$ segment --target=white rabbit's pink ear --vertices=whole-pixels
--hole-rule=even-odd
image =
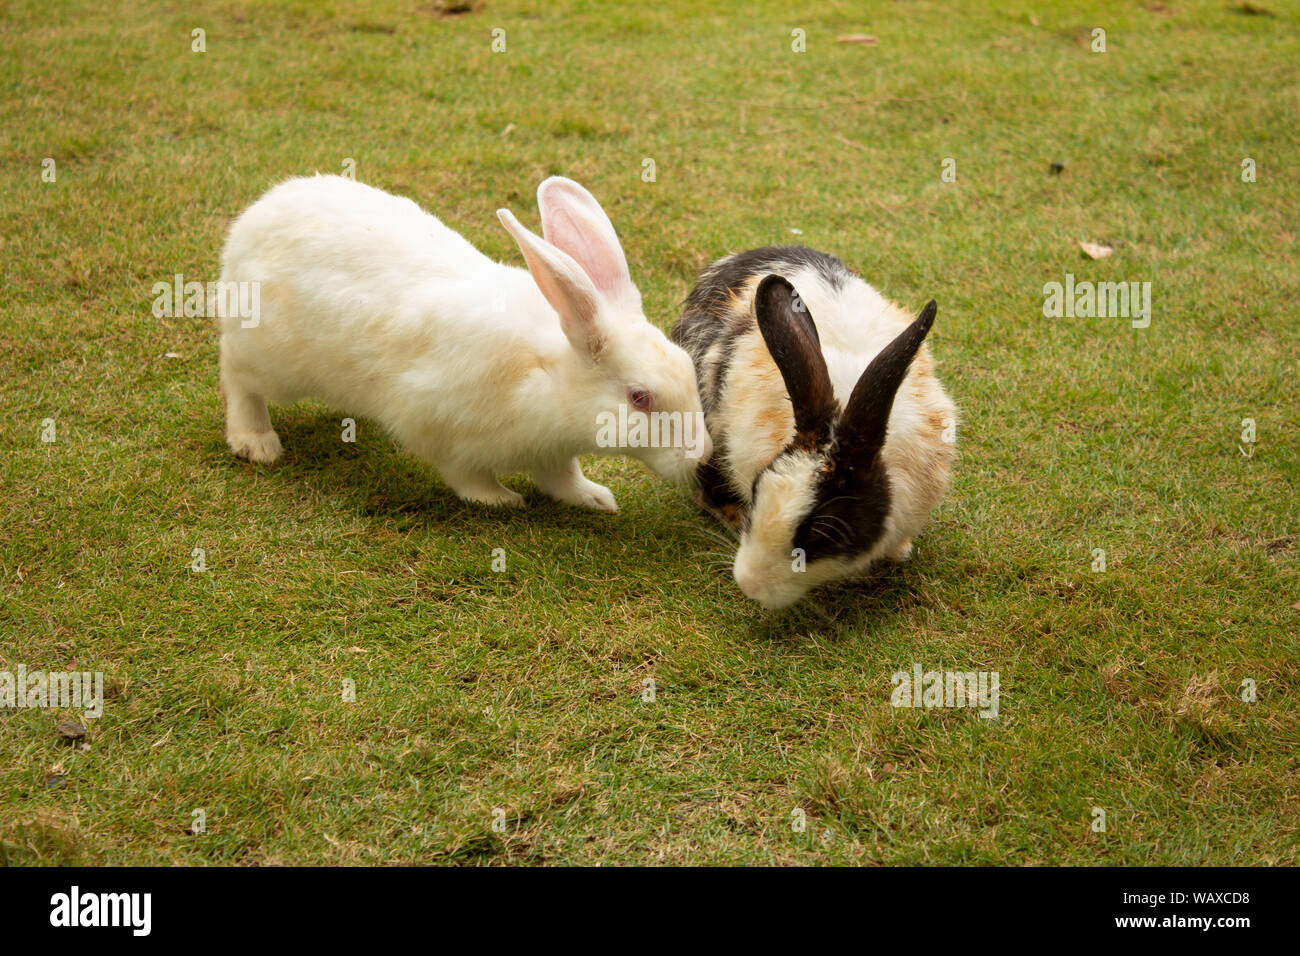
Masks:
[[[613,301],[634,303],[638,300],[623,250],[609,218],[594,197],[581,185],[569,179],[557,176],[546,179],[538,188],[538,201],[544,236],[547,241],[570,256],[580,265],[599,291]]]
[[[511,233],[523,254],[532,277],[545,298],[559,315],[563,331],[576,350],[595,359],[606,345],[599,321],[599,293],[585,272],[571,257],[522,226],[509,210],[498,209],[497,214],[504,227]]]

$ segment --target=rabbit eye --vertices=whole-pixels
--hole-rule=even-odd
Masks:
[[[652,399],[650,393],[643,389],[636,387],[632,387],[628,389],[627,394],[629,404],[638,411],[648,411],[652,403]]]

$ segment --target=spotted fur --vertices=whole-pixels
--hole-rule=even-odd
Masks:
[[[761,248],[725,257],[703,270],[671,337],[692,356],[715,452],[694,479],[701,503],[725,520],[733,519],[742,534],[734,565],[735,580],[747,595],[774,609],[792,604],[818,585],[859,574],[880,557],[902,560],[948,489],[954,457],[957,411],[934,374],[933,361],[924,340],[936,313],[932,302],[914,319],[879,294],[835,257],[801,246]]]

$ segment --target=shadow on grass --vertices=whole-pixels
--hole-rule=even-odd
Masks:
[[[315,408],[272,409],[272,419],[284,449],[284,456],[272,466],[255,466],[232,456],[222,443],[219,447],[229,471],[237,474],[254,468],[281,484],[302,484],[371,518],[399,518],[433,529],[451,532],[494,524],[507,527],[526,523],[586,534],[609,534],[613,516],[560,503],[542,494],[523,473],[505,478],[501,482],[526,497],[523,508],[496,508],[461,500],[439,478],[436,469],[403,449],[376,424],[367,420],[357,420],[355,442],[342,441],[342,415]]]
[[[748,639],[796,649],[811,641],[838,642],[861,641],[926,603],[919,589],[926,574],[943,555],[930,553],[901,565],[882,561],[864,578],[821,587],[790,609],[769,612],[743,596],[727,572],[719,572],[718,565],[734,556],[734,545],[725,541],[714,518],[698,510],[690,519],[665,522],[641,516],[599,514],[556,502],[539,492],[525,475],[515,475],[502,482],[525,496],[527,503],[522,509],[498,509],[462,501],[438,478],[437,470],[404,450],[371,421],[357,421],[356,442],[342,441],[342,415],[314,405],[272,410],[273,422],[284,446],[284,457],[273,466],[255,466],[234,458],[220,441],[209,435],[204,441],[216,464],[228,469],[232,482],[253,472],[289,496],[306,492],[325,497],[376,522],[417,527],[448,536],[479,534],[496,527],[508,533],[525,526],[605,541],[611,551],[636,560],[682,561],[684,566],[699,569],[701,590],[716,579],[719,611],[729,616],[740,611],[739,624]],[[625,597],[637,589],[631,580],[623,592]]]
[[[799,603],[783,611],[765,611],[754,603],[750,629],[752,637],[777,644],[802,645],[810,640],[857,641],[871,637],[874,631],[893,622],[924,602],[915,590],[919,577],[898,566],[884,565],[865,578],[828,585],[815,590]]]
[[[705,573],[711,572],[724,594],[735,600],[745,613],[744,627],[749,638],[792,647],[805,645],[809,640],[849,641],[870,637],[873,631],[926,604],[921,590],[926,572],[934,570],[935,557],[927,550],[926,556],[901,563],[882,561],[872,567],[866,576],[825,585],[812,591],[794,606],[778,611],[767,610],[744,596],[732,579],[729,568],[737,542],[724,543],[719,523],[705,511],[698,511],[698,520],[708,525],[712,533],[704,532],[713,561]],[[719,549],[725,549],[726,566],[719,567]]]

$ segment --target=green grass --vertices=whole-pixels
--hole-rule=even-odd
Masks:
[[[602,863],[1296,864],[1300,859],[1298,402],[1300,15],[1289,2],[1264,0],[1274,15],[1247,15],[1225,1],[993,3],[760,4],[726,15],[708,5],[485,2],[456,17],[427,2],[227,3],[194,14],[189,3],[8,3],[0,21],[3,300],[0,304],[0,669],[102,670],[110,695],[82,750],[60,742],[57,710],[0,710],[0,860],[13,864]],[[350,156],[360,179],[418,200],[493,257],[520,259],[492,212],[505,204],[536,226],[535,185],[556,172],[587,184],[611,212],[653,320],[668,328],[699,267],[725,252],[793,239],[835,253],[904,306],[940,301],[932,348],[964,417],[954,489],[910,562],[780,615],[765,614],[719,573],[708,524],[677,491],[625,460],[591,460],[587,474],[612,488],[624,510],[612,518],[553,505],[516,477],[531,506],[506,515],[459,503],[431,471],[363,421],[355,446],[339,442],[338,415],[313,403],[271,410],[287,459],[260,470],[224,450],[213,323],[151,315],[153,282],[217,277],[223,232],[234,215],[283,177],[340,170]],[[1151,281],[1155,316],[1146,330],[1121,319],[1044,319],[1042,285],[1069,272],[1081,279]],[[930,668],[1000,672],[1001,714],[890,708],[891,673]],[[1076,240],[1111,241],[1111,259],[1083,260]],[[1237,450],[1245,417],[1258,423],[1252,458]],[[833,42],[858,31],[879,37],[875,46]],[[1090,51],[1092,27],[1107,29],[1107,53]],[[207,53],[190,53],[192,28],[206,29]],[[207,832],[188,834],[194,808],[206,810]],[[491,28],[506,29],[507,53],[491,52]],[[191,572],[191,549],[206,548],[208,571]],[[1257,160],[1258,182],[1241,182],[1242,158]],[[57,160],[57,182],[41,182],[42,158]],[[793,28],[807,30],[807,53],[791,52]],[[1107,810],[1106,833],[1092,832],[1092,807]],[[43,419],[56,419],[57,442],[40,442]],[[506,550],[508,571],[491,571],[492,549]],[[1092,572],[1092,549],[1106,549],[1107,571]]]

